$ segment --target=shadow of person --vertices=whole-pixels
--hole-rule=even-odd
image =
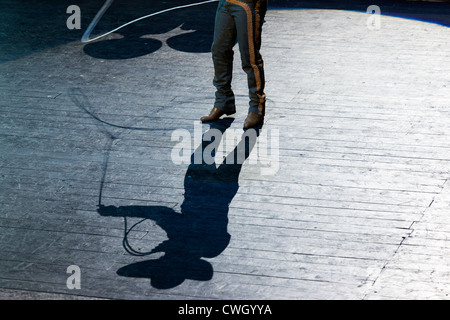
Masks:
[[[197,148],[191,156],[191,162],[184,177],[184,200],[181,206],[181,214],[171,208],[160,206],[101,206],[98,210],[99,214],[104,216],[135,217],[152,220],[166,232],[168,238],[147,254],[152,254],[160,252],[165,254],[159,258],[135,263],[120,268],[117,272],[120,276],[144,278],[150,278],[152,287],[163,289],[172,288],[181,284],[186,279],[202,281],[210,280],[213,275],[212,265],[202,258],[212,258],[221,254],[229,244],[231,237],[227,230],[229,205],[239,189],[238,181],[243,162],[248,158],[256,142],[259,132],[252,135],[247,131],[243,134],[239,143],[217,168],[215,158],[216,152],[225,131],[231,124],[234,119],[224,119],[212,124],[210,128],[203,136],[201,145]],[[125,234],[124,245],[128,242]]]

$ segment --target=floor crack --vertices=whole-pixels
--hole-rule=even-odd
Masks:
[[[441,188],[439,192],[435,194],[428,206],[423,210],[421,215],[419,219],[413,220],[408,229],[408,233],[404,236],[403,236],[397,247],[391,256],[387,259],[378,273],[372,281],[368,285],[368,289],[364,295],[363,299],[367,299],[370,290],[374,287],[376,283],[379,279],[384,271],[387,267],[393,260],[403,245],[406,239],[411,238],[414,231],[414,226],[422,220],[426,213],[432,206],[435,202],[436,198],[442,193],[449,179],[446,179]]]

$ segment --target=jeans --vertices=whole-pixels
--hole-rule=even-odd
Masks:
[[[214,107],[228,114],[235,113],[236,109],[235,104],[235,97],[231,87],[233,66],[233,48],[236,42],[239,44],[242,66],[247,75],[250,101],[249,104],[249,111],[264,116],[265,110],[266,96],[264,92],[265,83],[264,68],[263,60],[260,53],[262,27],[267,8],[267,0],[220,0],[216,14],[215,24],[214,39],[211,51],[214,65],[215,73],[213,83],[216,88],[215,101]]]

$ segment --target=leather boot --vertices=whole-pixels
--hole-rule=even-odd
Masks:
[[[244,122],[244,129],[248,129],[257,127],[262,126],[262,125],[264,121],[264,116],[251,112],[249,112],[247,117],[245,121]]]
[[[201,122],[213,122],[219,120],[220,117],[225,114],[230,115],[214,107],[210,112],[209,114],[204,116],[200,118]]]

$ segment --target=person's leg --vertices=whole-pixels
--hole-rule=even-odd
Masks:
[[[216,88],[215,101],[214,107],[227,114],[232,114],[236,112],[235,101],[235,97],[231,87],[233,66],[233,57],[234,55],[233,48],[236,43],[236,29],[235,22],[228,9],[229,5],[226,0],[221,0],[216,15],[215,23],[214,40],[211,49],[215,73],[213,83]]]
[[[249,112],[257,115],[262,119],[265,114],[266,96],[264,92],[265,85],[264,66],[262,57],[260,53],[261,43],[261,34],[263,21],[267,10],[267,0],[226,0],[233,5],[231,12],[236,23],[237,35],[242,62],[242,68],[247,73],[248,81],[250,103]]]

